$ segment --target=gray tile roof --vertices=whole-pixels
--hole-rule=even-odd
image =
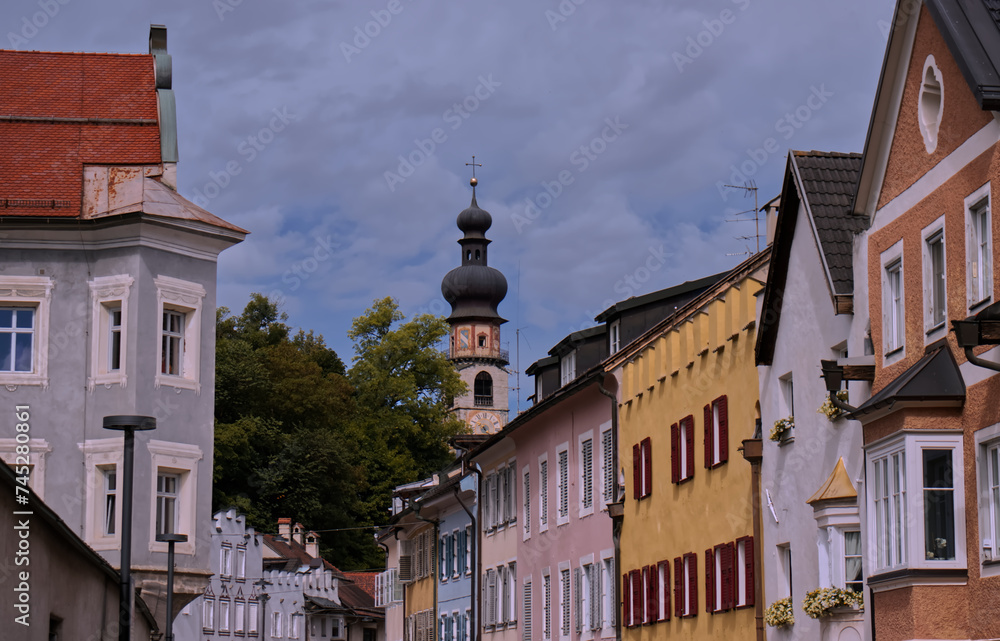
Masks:
[[[853,294],[853,235],[864,229],[866,222],[863,216],[855,216],[850,213],[861,165],[862,155],[855,153],[845,153],[810,151],[793,151],[796,167],[804,191],[803,198],[808,204],[830,274],[835,294]]]

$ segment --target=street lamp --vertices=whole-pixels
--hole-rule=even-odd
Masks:
[[[185,534],[165,533],[156,535],[156,541],[168,543],[167,597],[166,606],[167,617],[166,622],[166,641],[174,641],[172,629],[173,611],[174,558],[174,549],[175,543],[181,542],[185,542],[189,539]]]
[[[857,410],[857,408],[848,404],[840,399],[836,394],[840,391],[844,375],[844,368],[835,360],[821,360],[822,376],[825,382],[831,404],[844,412],[851,413]]]
[[[156,428],[156,417],[124,415],[104,416],[103,423],[104,429],[124,432],[123,474],[122,491],[122,535],[120,573],[121,579],[119,625],[119,641],[130,641],[132,616],[132,595],[130,569],[131,557],[133,468],[134,450],[134,432],[152,430]]]

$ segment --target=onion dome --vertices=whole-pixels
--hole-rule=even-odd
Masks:
[[[491,215],[477,205],[475,194],[476,182],[473,182],[473,196],[470,206],[459,214],[456,223],[465,236],[458,241],[462,249],[462,265],[450,271],[443,279],[441,288],[443,296],[452,305],[452,312],[448,320],[452,322],[464,319],[492,320],[500,323],[507,322],[498,315],[497,307],[507,294],[507,282],[502,273],[487,265],[487,247],[491,241],[484,236],[492,223]]]

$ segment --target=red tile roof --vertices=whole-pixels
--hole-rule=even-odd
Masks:
[[[83,165],[89,164],[137,165],[161,163],[153,55],[29,52],[0,50],[0,77],[4,87],[0,94],[0,216],[80,216],[83,187]]]
[[[375,590],[376,578],[379,572],[344,572],[345,576],[350,579],[361,589],[374,599],[375,595]]]

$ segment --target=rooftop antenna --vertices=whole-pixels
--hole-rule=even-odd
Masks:
[[[739,240],[747,240],[754,239],[756,244],[756,251],[751,251],[747,245],[747,251],[740,253],[728,253],[729,256],[748,255],[752,255],[760,251],[759,214],[757,187],[755,181],[751,180],[745,182],[742,186],[732,185],[723,185],[726,187],[743,190],[747,198],[752,193],[754,200],[754,208],[745,210],[736,213],[735,216],[741,216],[752,212],[754,216],[755,228],[755,233],[753,236],[747,235],[735,237]],[[749,222],[746,220],[738,218],[736,219],[726,219],[726,222]]]

